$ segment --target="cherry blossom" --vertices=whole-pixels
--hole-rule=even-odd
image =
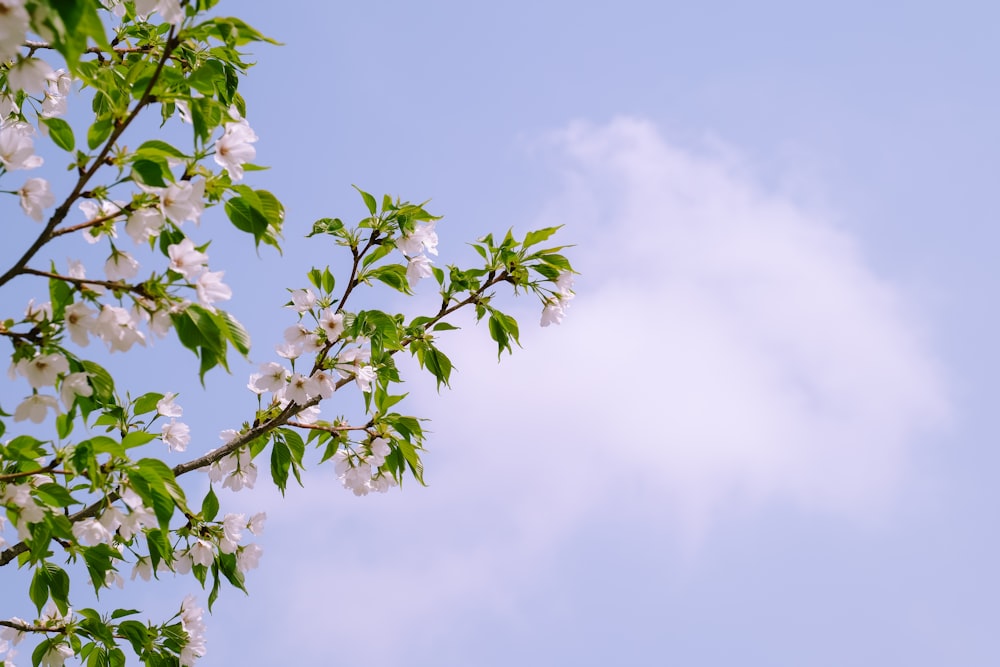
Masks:
[[[130,214],[125,227],[125,231],[133,240],[137,244],[141,244],[146,242],[151,238],[158,236],[164,223],[164,215],[159,209],[147,207],[135,210]]]
[[[58,412],[58,404],[55,397],[39,394],[33,394],[25,399],[15,408],[14,421],[17,422],[27,420],[40,425],[46,418],[48,409],[52,409]]]
[[[90,385],[88,379],[89,375],[84,372],[78,372],[67,375],[63,380],[60,389],[60,398],[68,411],[74,403],[77,396],[90,397],[93,393],[93,389]]]
[[[180,617],[182,629],[187,634],[187,641],[181,651],[179,660],[181,665],[191,667],[196,659],[204,656],[207,651],[206,647],[205,626],[203,619],[204,610],[197,605],[194,596],[188,595],[182,603]]]
[[[29,124],[18,121],[4,122],[0,129],[0,161],[8,171],[37,168],[43,164],[43,159],[39,156],[35,155],[33,142],[34,128]]]
[[[55,353],[40,355],[28,360],[21,360],[17,365],[18,372],[27,379],[32,388],[36,389],[46,386],[54,386],[58,375],[67,373],[69,369],[68,361],[62,355]]]
[[[156,404],[157,413],[162,416],[174,418],[180,418],[183,414],[183,409],[175,403],[176,393],[172,392],[167,392]]]
[[[189,238],[185,238],[179,243],[168,246],[168,254],[170,258],[170,268],[183,276],[190,281],[194,280],[196,275],[204,268],[208,260],[208,256],[196,249],[193,242]]]
[[[30,217],[37,222],[42,222],[44,217],[44,209],[55,204],[55,197],[51,191],[48,181],[42,178],[31,178],[17,191],[21,208]]]
[[[161,438],[168,447],[168,451],[177,452],[181,452],[185,451],[190,441],[190,428],[184,423],[172,419],[169,423],[162,425],[162,431]]]
[[[19,52],[21,45],[25,39],[29,24],[29,16],[24,6],[24,0],[3,0],[0,4],[0,49],[0,59],[5,61],[13,59]]]
[[[409,260],[406,271],[406,276],[408,284],[412,288],[416,285],[419,280],[433,275],[431,262],[425,255],[417,255]]]
[[[224,271],[214,272],[205,271],[198,278],[195,284],[196,290],[200,303],[207,307],[218,301],[229,300],[232,296],[232,291],[230,287],[222,282]]]
[[[411,258],[416,256],[425,251],[433,255],[437,255],[438,236],[434,230],[436,221],[431,221],[427,223],[419,223],[413,231],[400,238],[395,242],[397,246],[406,256]]]
[[[115,249],[107,261],[104,268],[107,278],[112,281],[116,281],[120,280],[127,281],[134,277],[138,273],[139,263],[129,253]]]
[[[237,118],[235,122],[226,123],[223,136],[216,141],[214,159],[216,163],[226,169],[232,181],[238,181],[242,179],[244,174],[243,164],[253,160],[256,155],[256,150],[251,144],[259,139],[245,119],[239,118],[239,114],[232,110],[230,114]]]
[[[44,61],[36,58],[21,58],[8,70],[7,75],[8,86],[13,92],[22,90],[30,95],[37,95],[43,92],[46,82],[53,73],[52,67]]]

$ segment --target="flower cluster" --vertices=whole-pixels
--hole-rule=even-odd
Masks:
[[[335,472],[343,485],[357,496],[367,495],[371,491],[384,493],[397,484],[390,471],[380,470],[391,450],[387,440],[376,436],[365,446],[353,452],[341,448],[334,456]]]
[[[432,220],[428,222],[418,223],[414,230],[400,237],[396,242],[396,246],[408,259],[406,277],[411,290],[419,280],[432,275],[432,262],[424,253],[437,254],[438,237],[435,231],[436,221]]]
[[[555,282],[556,288],[549,298],[545,300],[541,318],[541,326],[545,327],[553,323],[560,324],[565,316],[565,312],[575,294],[572,289],[573,279],[573,273],[564,270],[558,276]]]

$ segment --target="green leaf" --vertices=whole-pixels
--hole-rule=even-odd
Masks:
[[[211,485],[204,499],[202,505],[201,513],[203,521],[213,521],[217,515],[219,508],[219,501]]]
[[[272,479],[283,495],[287,486],[287,481],[292,459],[291,452],[287,445],[281,439],[275,438],[273,443],[270,461]]]
[[[239,353],[246,357],[250,351],[251,343],[249,333],[238,320],[227,311],[218,311],[225,324],[225,331],[227,339]]]
[[[560,229],[562,225],[551,227],[538,230],[527,233],[521,247],[525,249],[531,246],[545,240],[550,237]]]
[[[94,390],[94,395],[104,402],[112,402],[114,395],[114,383],[110,374],[101,366],[91,361],[85,360],[81,360],[81,364],[89,377],[88,379],[91,386]]]
[[[126,449],[143,445],[159,437],[157,434],[141,431],[131,431],[122,440],[121,445]]]
[[[405,294],[412,294],[406,275],[406,268],[398,264],[391,264],[372,269],[365,274],[365,278],[373,278]]]
[[[264,213],[256,207],[245,197],[232,197],[225,204],[225,211],[230,220],[237,229],[253,235],[256,243],[258,244],[268,230],[268,220]]]
[[[169,168],[166,162],[162,159],[141,159],[137,160],[132,163],[132,172],[131,176],[132,180],[149,186],[160,187],[167,187],[168,183],[164,176],[170,174]]]
[[[127,620],[119,624],[118,628],[118,632],[127,638],[136,654],[141,655],[144,649],[151,645],[149,633],[146,626],[139,621],[131,620]]]
[[[55,507],[67,507],[79,503],[72,496],[67,489],[53,482],[49,482],[36,487],[36,492],[39,498],[48,505]]]
[[[316,221],[313,225],[312,230],[307,236],[307,238],[319,234],[330,234],[332,235],[344,229],[344,223],[338,218],[323,218]]]
[[[371,215],[374,216],[377,211],[377,203],[374,197],[370,194],[362,190],[355,185],[353,186],[355,189],[361,195]]]
[[[183,152],[166,142],[159,140],[149,140],[140,145],[136,151],[136,155],[143,156],[182,158],[188,157]]]
[[[113,122],[110,117],[102,117],[93,123],[88,130],[87,137],[87,142],[88,146],[91,150],[95,149],[102,144],[111,134],[114,128]]]
[[[39,615],[48,598],[48,575],[43,563],[43,566],[36,569],[33,575],[31,583],[29,587],[29,598],[36,605]]]
[[[49,131],[49,135],[55,144],[64,150],[69,151],[73,151],[75,147],[75,138],[71,126],[65,121],[59,118],[42,118],[41,120],[47,127]]]
[[[132,410],[135,415],[145,414],[156,410],[158,402],[163,399],[164,395],[156,392],[149,392],[137,398],[133,403]]]

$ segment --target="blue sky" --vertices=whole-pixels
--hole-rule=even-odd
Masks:
[[[577,296],[562,327],[539,329],[537,303],[516,304],[525,349],[498,366],[486,331],[469,325],[448,347],[458,368],[453,391],[436,394],[431,380],[413,377],[410,411],[432,418],[425,487],[360,499],[340,488],[330,467],[317,468],[283,500],[265,484],[228,499],[242,511],[268,511],[262,567],[249,575],[250,597],[226,590],[209,622],[209,653],[200,664],[485,665],[993,665],[1000,661],[997,505],[997,319],[998,163],[997,8],[990,3],[650,3],[315,3],[306,11],[276,12],[272,2],[220,3],[286,45],[255,49],[259,63],[242,87],[264,172],[249,174],[249,184],[274,190],[288,208],[286,252],[247,261],[248,242],[221,233],[211,256],[236,292],[230,308],[255,335],[254,362],[266,361],[292,317],[279,309],[287,287],[305,286],[301,268],[339,260],[330,246],[303,237],[316,217],[361,217],[360,203],[349,184],[431,203],[440,215],[441,263],[471,260],[464,243],[487,231],[563,224],[578,267]],[[250,366],[210,375],[206,394],[191,380],[186,351],[145,353],[142,376],[174,381],[202,450],[216,446],[215,433],[245,419],[254,402],[244,387]],[[188,590],[136,584],[126,593],[172,609]]]

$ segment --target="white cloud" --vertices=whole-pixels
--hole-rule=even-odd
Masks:
[[[432,656],[468,611],[514,615],[522,591],[548,576],[568,539],[600,539],[587,533],[589,518],[614,516],[643,525],[681,527],[683,536],[698,535],[720,510],[778,504],[850,517],[864,517],[891,499],[920,435],[946,421],[949,409],[940,374],[900,291],[867,267],[853,239],[823,217],[760,189],[727,158],[700,155],[671,146],[649,122],[621,118],[605,126],[575,125],[554,137],[549,147],[560,162],[567,187],[553,200],[539,225],[566,222],[565,237],[580,244],[571,253],[583,275],[563,327],[536,328],[540,305],[518,306],[525,347],[498,367],[485,330],[462,332],[445,345],[456,363],[455,390],[436,397],[431,381],[410,381],[409,411],[434,418],[427,466],[430,489],[410,488],[389,498],[354,499],[346,492],[310,485],[272,513],[272,526],[288,521],[291,532],[314,529],[318,511],[333,531],[269,556],[268,568],[322,554],[262,598],[294,595],[299,614],[281,633],[300,644],[324,630],[343,656],[363,656],[372,664],[395,664],[423,645]],[[392,618],[391,632],[376,621]]]

